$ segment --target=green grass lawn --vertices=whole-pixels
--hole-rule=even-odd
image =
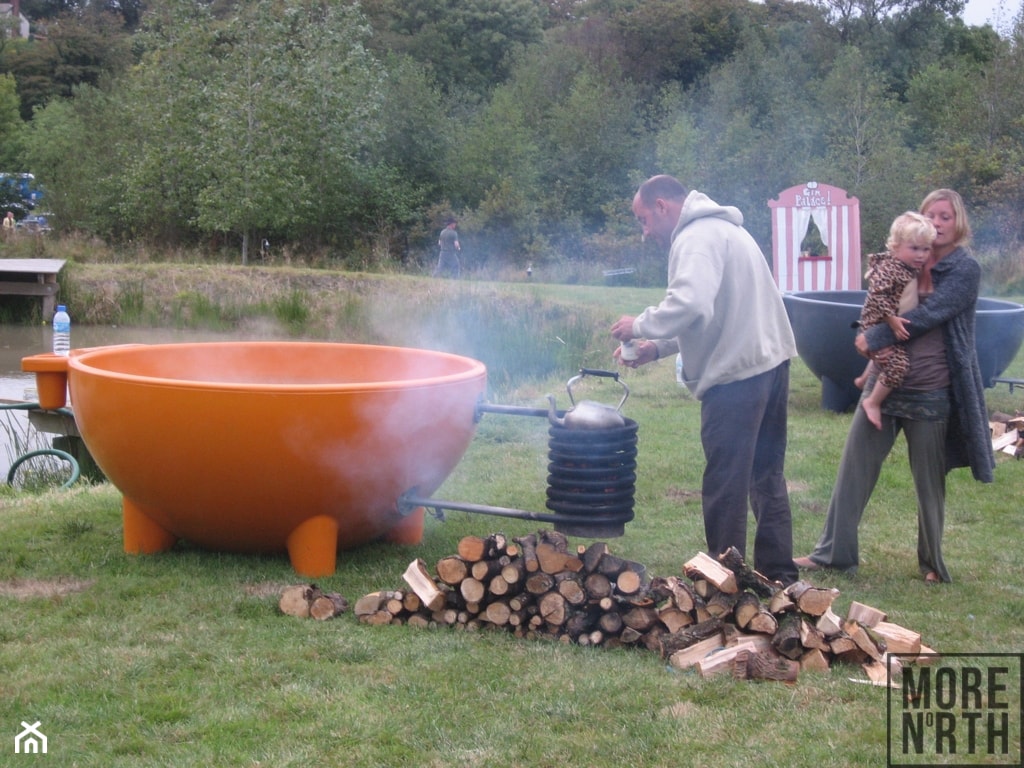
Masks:
[[[739,681],[675,671],[651,651],[590,648],[516,639],[505,633],[361,626],[350,613],[325,623],[280,615],[276,604],[282,586],[300,582],[285,557],[208,553],[184,545],[158,556],[126,556],[121,549],[120,495],[108,484],[34,496],[0,496],[0,765],[121,766],[733,766],[880,766],[886,763],[887,690],[849,681],[863,676],[859,668],[836,665],[829,674],[803,674],[795,684]],[[884,610],[892,621],[921,633],[925,644],[943,653],[1018,653],[1024,650],[1024,574],[1020,552],[1024,463],[1000,455],[994,485],[977,484],[964,469],[949,475],[945,555],[955,583],[928,588],[917,575],[914,495],[902,439],[888,461],[861,528],[862,565],[858,575],[814,574],[814,583],[838,588],[837,614],[856,600]],[[699,404],[675,384],[673,360],[623,374],[632,392],[624,411],[641,425],[635,519],[621,538],[607,540],[614,554],[644,563],[651,574],[681,575],[681,565],[704,546],[700,507]],[[547,432],[543,419],[486,414],[465,457],[436,496],[544,512]],[[850,415],[821,411],[819,384],[799,361],[793,370],[788,462],[797,555],[808,552],[818,537]],[[341,554],[336,574],[318,583],[354,601],[371,590],[399,588],[404,567],[417,556],[430,564],[454,552],[460,537],[500,531],[512,536],[537,530],[537,523],[449,511],[444,521],[429,518],[422,546],[372,545]],[[14,736],[37,720],[48,739],[47,756],[14,755]],[[518,387],[508,404],[539,406],[548,390],[563,397],[564,378]],[[1023,408],[1024,391],[990,390],[990,411]],[[1006,375],[1024,375],[1020,356]],[[949,765],[968,760],[963,754],[943,758]],[[1019,727],[1009,749],[1020,751]]]

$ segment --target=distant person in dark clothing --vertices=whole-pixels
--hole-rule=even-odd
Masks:
[[[461,268],[459,257],[461,248],[456,230],[457,222],[456,218],[448,218],[439,236],[438,245],[440,250],[437,264],[433,272],[433,276],[451,277],[456,279],[460,278]]]

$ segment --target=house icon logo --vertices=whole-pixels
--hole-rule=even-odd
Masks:
[[[31,724],[21,721],[24,730],[15,737],[15,753],[32,754],[47,754],[47,737],[38,729],[41,724],[40,720]]]

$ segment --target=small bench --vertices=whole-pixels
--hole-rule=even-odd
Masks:
[[[57,275],[65,264],[65,260],[55,259],[0,259],[0,295],[31,296],[42,296],[42,314],[44,321],[49,322],[54,313],[59,287],[57,280]]]
[[[635,282],[635,278],[636,268],[622,268],[616,269],[603,270],[603,274],[606,284],[611,285],[621,285],[627,282]]]
[[[1011,395],[1016,387],[1020,387],[1024,388],[1024,379],[1014,378],[997,378],[992,379],[993,384],[1008,384]]]

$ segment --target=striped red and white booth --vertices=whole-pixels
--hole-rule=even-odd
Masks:
[[[859,200],[840,188],[812,181],[783,190],[776,199],[767,202],[772,211],[773,255],[773,271],[777,285],[782,292],[803,291],[855,290],[862,289]],[[818,254],[801,247],[813,223],[817,228],[824,248]]]

